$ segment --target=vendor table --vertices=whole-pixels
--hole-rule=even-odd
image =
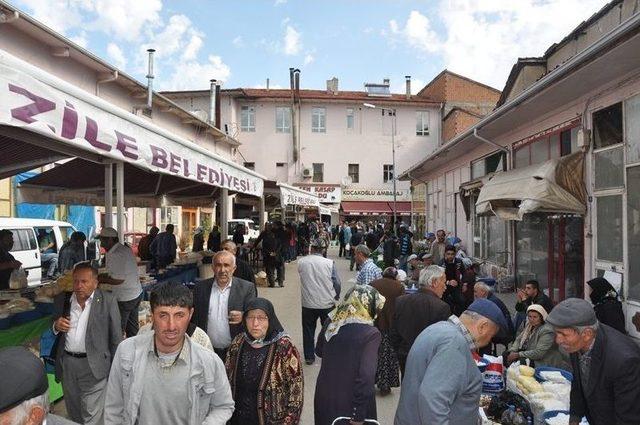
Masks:
[[[183,284],[194,283],[198,280],[199,273],[197,264],[196,263],[183,266],[179,266],[175,269],[169,269],[172,270],[163,275],[155,276],[155,282],[143,286],[145,300],[149,300],[149,293],[161,283],[174,282]]]
[[[46,316],[41,318],[0,331],[0,348],[12,346],[18,346],[35,339],[39,340],[42,333],[52,326],[51,316]],[[54,374],[47,374],[49,385],[49,397],[52,402],[60,399],[63,395],[62,384],[55,382]]]

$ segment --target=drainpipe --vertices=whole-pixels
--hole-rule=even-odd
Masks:
[[[216,127],[216,107],[215,109],[217,96],[216,90],[217,82],[215,79],[210,79],[210,92],[209,115],[209,122],[212,126]]]
[[[100,85],[107,83],[113,82],[117,80],[119,76],[119,74],[118,70],[114,70],[109,76],[102,79],[98,79],[96,83],[96,89],[95,91],[97,96],[99,97],[100,93]]]
[[[147,50],[148,54],[148,73],[146,77],[148,81],[147,94],[147,108],[152,110],[153,83],[154,76],[153,67],[154,64],[153,61],[155,49],[151,48]]]
[[[291,128],[292,142],[292,149],[293,161],[296,165],[298,160],[297,139],[296,134],[297,130],[296,121],[295,96],[294,68],[289,68],[290,76],[291,103],[291,122],[292,130]]]
[[[474,137],[483,142],[493,146],[502,151],[506,153],[506,166],[507,170],[511,169],[511,151],[507,148],[494,142],[479,135],[477,131],[477,128],[473,128],[473,133]]]

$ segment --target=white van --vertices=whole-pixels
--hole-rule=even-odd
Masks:
[[[252,239],[256,239],[259,235],[260,231],[252,219],[232,219],[228,221],[228,239],[232,239],[234,230],[239,224],[243,225],[245,230],[244,237],[244,243],[248,243]]]
[[[42,278],[46,276],[46,271],[42,270],[43,253],[58,254],[61,247],[68,240],[75,229],[70,223],[54,220],[0,217],[0,229],[9,229],[13,234],[14,245],[10,253],[20,262],[27,273],[29,287],[40,285]]]

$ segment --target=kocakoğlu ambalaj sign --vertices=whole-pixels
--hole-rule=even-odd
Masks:
[[[355,188],[344,188],[342,191],[342,201],[392,201],[394,193],[392,189]],[[398,189],[396,192],[396,201],[410,201],[410,190]]]
[[[25,74],[0,65],[0,123],[11,126],[25,128],[67,144],[73,145],[100,155],[132,163],[152,171],[162,172],[252,195],[261,196],[263,191],[263,180],[220,159],[200,152],[196,146],[192,149],[182,143],[164,136],[157,131],[124,119],[43,83]]]

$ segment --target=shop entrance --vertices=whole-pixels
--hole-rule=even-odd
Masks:
[[[583,297],[584,268],[583,263],[584,246],[583,231],[584,221],[581,215],[534,213],[525,215],[523,220],[515,224],[516,237],[516,275],[518,284],[522,286],[529,280],[537,280],[545,293],[556,303],[570,297]]]

